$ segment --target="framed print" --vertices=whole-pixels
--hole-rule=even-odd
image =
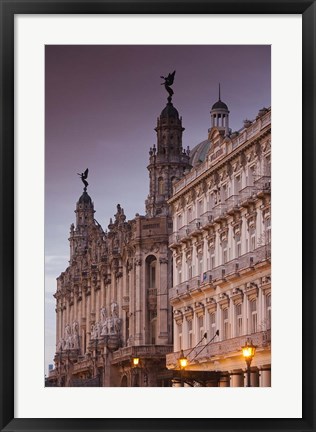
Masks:
[[[1,213],[1,430],[237,430],[315,430],[314,333],[314,247],[313,224],[314,212],[315,2],[162,2],[1,1]]]

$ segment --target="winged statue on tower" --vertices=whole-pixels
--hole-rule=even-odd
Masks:
[[[170,86],[173,84],[174,80],[174,78],[176,71],[173,71],[173,73],[169,73],[167,77],[162,76],[160,77],[166,81],[160,85],[164,85],[169,95],[168,100],[169,103],[171,103],[172,97],[174,93],[174,92]]]
[[[88,184],[88,182],[86,180],[88,176],[88,171],[89,173],[88,167],[84,172],[80,174],[81,173],[76,173],[81,177],[82,183],[83,181],[85,188],[84,186],[84,191],[86,192]]]

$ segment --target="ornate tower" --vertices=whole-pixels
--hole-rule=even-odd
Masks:
[[[165,87],[169,94],[167,105],[162,111],[157,121],[157,126],[155,130],[157,133],[157,147],[150,148],[149,156],[150,155],[148,168],[150,181],[150,186],[148,198],[146,201],[146,216],[153,217],[162,215],[166,216],[169,215],[167,200],[171,197],[173,181],[181,178],[187,169],[191,168],[189,161],[189,148],[185,151],[182,147],[182,133],[184,129],[182,126],[182,119],[171,101],[173,92],[170,86],[172,83],[168,85],[167,78],[166,79]]]
[[[76,204],[76,227],[73,223],[71,226],[70,233],[70,260],[76,255],[82,255],[87,251],[88,247],[88,236],[89,228],[95,225],[94,220],[94,205],[91,198],[88,193],[84,191]]]
[[[223,131],[225,136],[230,134],[229,133],[229,111],[227,105],[223,102],[221,101],[220,86],[219,84],[219,100],[215,103],[213,105],[210,112],[211,116],[211,128],[215,127],[218,129]]]

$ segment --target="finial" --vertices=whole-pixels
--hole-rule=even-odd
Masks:
[[[80,174],[78,173],[77,173],[81,178],[81,179],[84,184],[84,192],[88,191],[87,190],[88,182],[86,180],[88,176],[88,170],[89,172],[88,167],[84,172]]]
[[[169,73],[167,77],[162,76],[160,77],[166,81],[160,85],[164,85],[169,95],[167,99],[169,104],[170,102],[171,104],[172,97],[174,93],[170,86],[173,84],[176,71],[172,72],[174,73]]]

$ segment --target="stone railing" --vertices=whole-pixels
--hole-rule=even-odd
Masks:
[[[160,358],[165,356],[173,350],[173,345],[141,345],[139,346],[133,346],[121,348],[114,352],[113,351],[113,355],[112,364],[128,360],[130,360],[134,357],[145,358]]]
[[[253,124],[247,128],[243,130],[234,138],[232,138],[232,146],[233,150],[248,140],[252,138],[267,126],[271,121],[271,111],[269,111],[257,120],[253,122]],[[207,160],[198,166],[192,169],[189,174],[179,181],[174,184],[173,189],[173,194],[176,194],[198,177],[205,172],[214,165],[214,161],[210,162],[207,158]]]
[[[267,330],[249,335],[244,335],[239,337],[228,339],[223,341],[210,343],[210,345],[200,345],[196,348],[192,349],[183,350],[184,355],[188,357],[189,364],[196,364],[211,358],[224,356],[227,357],[241,353],[241,348],[245,343],[248,337],[257,348],[257,349],[264,348],[268,348],[271,344],[271,330]],[[180,352],[175,352],[166,355],[166,364],[167,368],[178,368],[178,361],[180,356]]]
[[[92,367],[93,363],[92,359],[91,358],[89,359],[82,360],[74,364],[73,374],[77,373],[88,370],[88,369]]]
[[[260,262],[271,259],[271,244],[260,246],[260,247],[228,262],[205,272],[200,276],[196,276],[187,281],[175,286],[169,290],[169,300],[186,293],[189,293],[199,287],[203,288],[204,284],[209,284],[220,280],[224,280],[227,276],[235,274],[244,269],[252,267]]]

